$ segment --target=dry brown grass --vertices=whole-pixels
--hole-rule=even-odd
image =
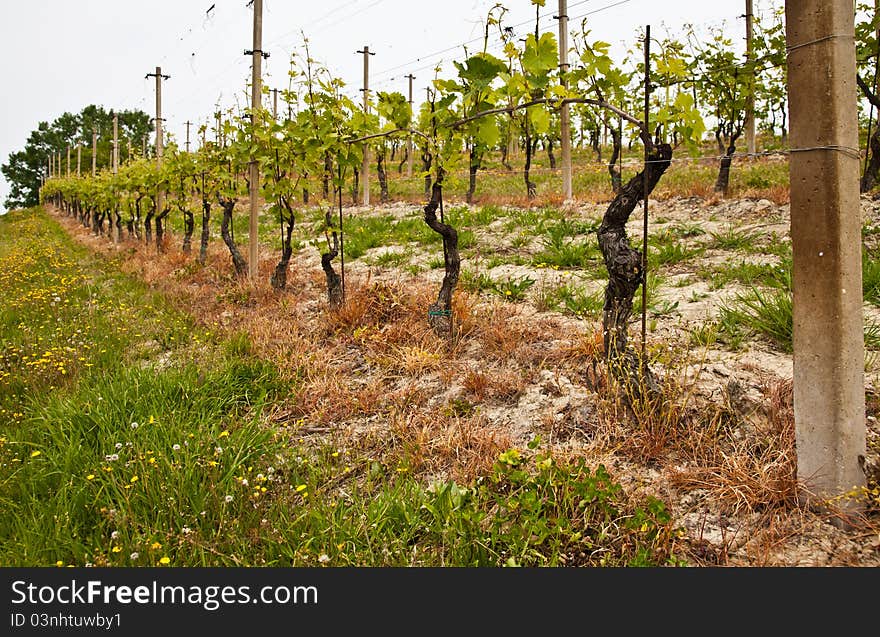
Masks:
[[[392,435],[392,443],[401,463],[411,472],[450,479],[466,484],[487,473],[499,454],[513,445],[507,433],[490,427],[485,418],[479,414],[461,416],[435,410],[415,413],[393,413],[389,419],[389,424]]]

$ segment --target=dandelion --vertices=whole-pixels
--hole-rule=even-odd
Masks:
[[[221,432],[218,437],[221,438],[230,436],[229,435],[229,431],[227,430],[225,430]]]
[[[226,495],[224,498],[225,503],[229,503],[232,502],[233,498],[233,496],[231,495]]]
[[[304,492],[307,487],[307,485],[303,484],[299,484],[301,485],[296,486],[296,491],[299,492]]]
[[[330,557],[326,554],[322,553],[318,558],[319,563],[324,564],[330,561]]]
[[[111,550],[112,553],[118,553],[122,551],[121,547],[117,546],[113,546]]]
[[[137,552],[132,552],[129,557],[131,559],[130,560],[134,561],[138,559],[139,557],[139,553]]]
[[[118,450],[122,448],[123,446],[123,444],[118,442],[115,444],[115,448]]]
[[[149,424],[154,424],[155,422],[155,420],[153,416],[151,415],[149,418]]]
[[[111,534],[111,539],[115,540],[116,539],[118,538],[119,534],[119,532],[117,531],[113,531]]]
[[[217,447],[215,447],[214,453],[217,455],[221,454],[223,452],[223,448],[219,446]]]
[[[181,448],[182,447],[178,444],[174,444],[172,447],[172,450],[175,451],[179,451]]]
[[[60,567],[64,566],[64,562],[60,560],[59,560],[56,562],[56,566],[59,567]]]
[[[105,460],[110,461],[115,461],[119,459],[119,455],[115,453],[111,454],[105,455]]]
[[[242,478],[241,481],[240,481],[243,486],[248,486],[249,484],[248,480],[244,478]]]
[[[162,544],[157,541],[154,541],[149,547],[153,550],[157,550],[162,548]]]
[[[86,480],[90,480],[88,481],[94,480],[95,476],[94,474],[89,474],[86,476]]]
[[[139,480],[139,476],[135,475],[130,479],[130,483],[134,484],[135,483]]]
[[[166,556],[163,556],[159,561],[158,563],[162,565],[166,565],[170,563],[170,558]]]
[[[133,429],[137,429],[139,427],[139,423],[137,422],[132,422],[130,426],[132,430]]]
[[[41,455],[41,451],[37,450],[34,450],[30,455],[31,458],[33,458],[37,457]]]

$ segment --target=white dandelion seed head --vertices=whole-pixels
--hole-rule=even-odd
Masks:
[[[139,553],[137,552],[132,552],[130,555],[130,560],[137,560],[139,557]]]
[[[115,448],[118,450],[122,448],[123,446],[123,444],[118,442],[115,444]]]
[[[326,554],[322,553],[318,558],[319,563],[326,563],[330,561],[330,557]]]
[[[116,539],[118,538],[119,534],[119,532],[117,531],[113,531],[111,534],[111,539],[115,540]]]
[[[179,451],[181,448],[182,447],[178,444],[174,444],[171,448],[175,451]]]
[[[224,497],[224,501],[227,503],[228,503],[232,502],[233,498],[233,496],[231,495],[227,495]]]
[[[137,429],[139,427],[139,423],[135,422],[132,422],[130,426],[132,430],[133,429]]]

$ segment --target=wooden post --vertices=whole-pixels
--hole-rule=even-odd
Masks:
[[[278,91],[277,87],[272,89],[273,95],[273,120],[277,122],[278,114]]]
[[[190,129],[191,123],[188,119],[185,124],[186,124],[186,152],[190,154]]]
[[[253,50],[249,52],[252,57],[252,74],[251,121],[255,132],[257,128],[261,103],[261,62],[263,57],[262,44],[262,13],[263,5],[262,0],[253,0]],[[250,208],[249,239],[249,279],[255,282],[259,269],[258,220],[259,210],[257,198],[259,194],[259,166],[256,157],[252,155],[250,159],[249,172]]]
[[[77,170],[76,172],[78,179],[81,175],[81,145],[79,142],[77,145]]]
[[[414,157],[413,138],[411,134],[408,136],[407,147],[407,178],[411,178],[413,171]],[[416,77],[411,73],[406,76],[409,80],[408,85],[408,102],[412,112],[413,98],[413,81]]]
[[[568,104],[562,104],[560,111],[560,120],[562,180],[563,200],[568,201],[572,199],[571,134],[570,129],[570,110]],[[562,77],[562,85],[566,86],[565,74],[568,70],[568,27],[567,0],[559,0],[558,4],[559,38],[559,66]]]
[[[785,0],[790,135],[791,231],[793,255],[793,383],[798,477],[807,485],[806,497],[821,499],[844,495],[865,486],[866,477],[859,465],[866,453],[860,194],[854,17],[852,0]],[[845,509],[859,509],[859,501],[844,498],[838,503]]]
[[[746,60],[748,72],[748,83],[749,87],[746,102],[745,125],[745,132],[747,148],[747,152],[751,155],[756,154],[755,121],[754,112],[755,104],[754,99],[755,77],[754,69],[752,65],[753,59],[753,0],[746,0],[746,12],[745,16],[746,24]]]
[[[370,185],[369,181],[370,167],[370,156],[368,143],[364,141],[363,150],[363,157],[362,168],[360,177],[363,188],[362,205],[366,206],[370,206]],[[363,54],[363,88],[361,89],[363,93],[363,105],[365,117],[369,114],[369,56],[376,54],[369,51],[369,47],[365,45],[363,49],[356,52]]]

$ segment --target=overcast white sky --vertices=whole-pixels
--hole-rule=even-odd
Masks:
[[[158,65],[171,77],[163,86],[163,112],[168,130],[180,140],[184,139],[185,121],[204,122],[219,102],[228,107],[236,98],[245,106],[245,83],[250,74],[250,61],[242,52],[252,46],[252,13],[245,0],[14,0],[0,0],[0,74],[6,87],[0,126],[0,162],[5,163],[10,152],[22,149],[28,134],[40,121],[51,120],[66,111],[75,112],[92,103],[119,109],[139,108],[154,115],[154,80],[143,77]],[[264,80],[270,87],[285,88],[290,51],[302,44],[301,31],[309,38],[312,55],[345,81],[353,96],[362,83],[362,56],[355,52],[366,45],[377,54],[370,59],[371,89],[407,91],[406,73],[415,73],[414,98],[418,104],[438,62],[461,58],[464,42],[473,50],[481,45],[482,23],[495,0],[264,0],[263,50],[270,52]],[[592,38],[628,45],[634,42],[639,29],[648,23],[657,38],[667,29],[675,34],[684,24],[725,26],[739,44],[744,36],[744,0],[568,0],[573,29],[586,16]],[[514,26],[518,38],[533,30],[535,11],[529,0],[506,0],[505,25]],[[542,30],[556,29],[557,0],[547,0],[541,19]],[[8,186],[0,175],[0,206],[8,193]],[[770,5],[770,0],[755,0],[756,11]]]

